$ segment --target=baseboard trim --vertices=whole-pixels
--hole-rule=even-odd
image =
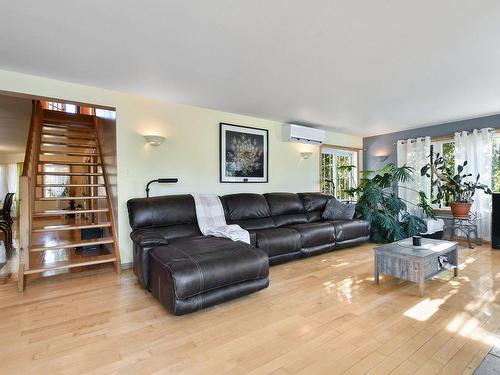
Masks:
[[[120,269],[123,271],[130,269],[134,268],[133,267],[133,262],[129,262],[127,263],[123,263],[120,265]]]

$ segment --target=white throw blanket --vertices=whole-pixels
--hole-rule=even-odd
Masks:
[[[192,194],[195,202],[196,214],[199,227],[203,235],[228,238],[234,241],[241,241],[250,244],[250,237],[249,232],[243,229],[238,225],[227,225],[222,204],[218,196],[214,194]]]

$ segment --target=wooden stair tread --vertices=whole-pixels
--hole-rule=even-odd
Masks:
[[[91,135],[95,136],[94,129],[92,128],[64,128],[64,129],[45,125],[42,129],[42,134],[45,133],[52,133],[66,135],[64,134]]]
[[[103,208],[105,209],[98,209],[76,210],[49,210],[37,212],[33,213],[33,217],[55,216],[57,215],[78,214],[90,213],[103,212],[108,212],[108,208]]]
[[[106,185],[102,184],[37,184],[37,187],[103,187]]]
[[[46,130],[42,130],[42,136],[62,137],[70,139],[82,139],[95,140],[95,136],[94,135],[89,133],[67,132],[62,132]]]
[[[57,125],[64,125],[69,124],[73,125],[88,126],[88,127],[93,126],[93,115],[71,113],[46,109],[43,109],[43,114],[44,124],[49,123]]]
[[[76,124],[78,123],[73,124],[68,122],[69,123],[58,123],[47,121],[42,125],[45,128],[59,129],[64,131],[65,130],[74,129],[78,131],[88,131],[88,130],[92,131],[94,130],[94,126],[89,124]]]
[[[116,261],[116,257],[111,254],[100,255],[92,257],[81,257],[74,259],[45,264],[40,264],[40,262],[37,262],[37,257],[41,254],[45,254],[42,252],[36,252],[30,254],[30,262],[31,266],[30,269],[25,271],[24,274],[31,274],[40,273],[48,271],[54,271],[61,270],[78,267],[87,266],[106,263],[111,263]]]
[[[59,147],[80,148],[86,148],[93,149],[97,148],[97,145],[93,144],[78,143],[72,142],[68,142],[48,141],[44,141],[42,140],[41,145],[42,143],[42,146],[51,148],[54,147]]]
[[[37,175],[41,175],[64,176],[101,176],[104,174],[97,172],[49,172],[37,172]]]
[[[55,156],[53,155],[68,156],[75,156],[92,157],[96,157],[100,156],[96,153],[87,153],[68,150],[49,150],[43,149],[41,150],[40,151],[40,155],[48,155]]]
[[[111,226],[111,222],[104,222],[96,224],[60,224],[46,225],[39,227],[34,227],[32,231],[34,233],[50,232],[55,231],[77,230],[95,228],[102,228]]]
[[[48,197],[36,198],[35,201],[50,201],[69,200],[78,200],[97,199],[107,199],[107,196],[66,196],[62,197]]]
[[[88,135],[95,136],[95,130],[92,128],[77,128],[65,127],[63,128],[55,126],[49,125],[44,125],[42,128],[42,133],[49,132],[53,132],[59,134],[67,134],[84,135]]]
[[[50,161],[42,160],[37,163],[39,164],[58,165],[62,165],[89,166],[101,166],[100,162],[83,162],[63,161]]]
[[[113,237],[103,237],[103,238],[88,240],[65,240],[55,241],[49,245],[35,245],[30,248],[30,252],[37,252],[51,250],[65,249],[72,248],[76,248],[86,246],[99,245],[113,243]]]

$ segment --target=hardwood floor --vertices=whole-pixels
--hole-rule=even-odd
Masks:
[[[11,374],[342,374],[470,374],[498,339],[500,320],[500,252],[485,246],[474,249],[460,248],[461,269],[456,279],[450,270],[426,284],[426,297],[419,298],[417,285],[383,276],[380,286],[374,285],[372,244],[289,263],[271,268],[271,285],[267,290],[203,311],[181,317],[170,316],[151,295],[140,288],[131,270],[118,275],[105,271],[64,275],[32,281],[23,295],[17,293],[14,281],[0,287],[0,374]]]

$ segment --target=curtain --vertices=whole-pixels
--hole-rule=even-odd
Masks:
[[[18,190],[19,181],[18,168],[17,164],[8,164],[6,170],[7,190],[11,193],[16,193]],[[12,216],[16,216],[17,212],[17,200],[15,195],[14,198],[12,205],[11,214]]]
[[[401,183],[398,189],[398,196],[407,203],[407,209],[410,214],[415,215],[422,218],[424,216],[422,210],[416,206],[419,201],[418,191],[423,191],[429,199],[431,192],[431,182],[429,178],[420,175],[420,170],[429,160],[431,145],[431,138],[428,137],[414,139],[402,140],[397,141],[397,163],[398,167],[406,165],[415,169],[413,180],[405,184]]]
[[[19,179],[18,164],[0,164],[0,199],[2,203],[7,193],[15,193],[11,211],[11,215],[14,217],[17,217],[18,209],[18,197]]]
[[[465,132],[455,133],[455,159],[456,165],[462,164],[467,160],[467,164],[464,169],[464,173],[471,173],[470,181],[475,179],[479,173],[481,183],[491,187],[492,177],[492,162],[493,140],[493,132],[489,129],[484,129],[478,130],[476,129],[469,133]],[[489,241],[491,238],[491,195],[487,195],[483,191],[477,190],[473,198],[473,204],[470,212],[476,213],[481,218],[478,222],[478,236]]]
[[[8,192],[7,175],[7,164],[0,164],[0,199],[2,203],[1,207],[3,207],[3,202],[6,195],[9,191]]]

